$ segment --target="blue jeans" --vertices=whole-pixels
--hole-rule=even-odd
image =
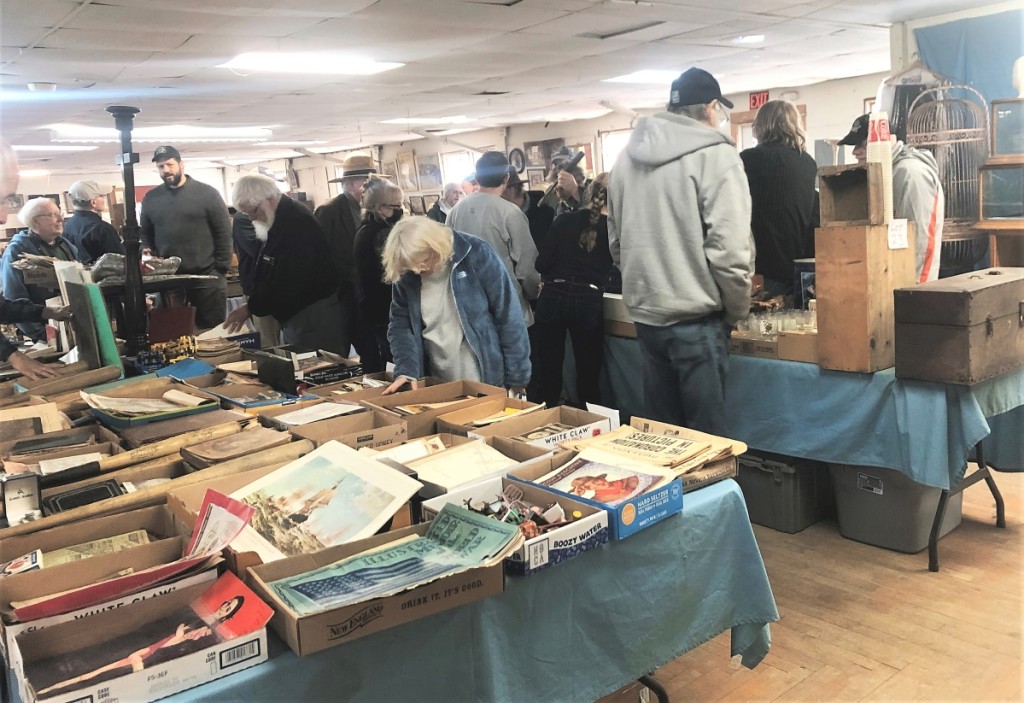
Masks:
[[[728,329],[718,315],[691,322],[681,322],[663,328],[636,323],[637,334],[644,360],[643,378],[644,382],[645,412],[649,419],[671,423],[722,436],[729,436],[725,408],[725,385],[728,362]]]

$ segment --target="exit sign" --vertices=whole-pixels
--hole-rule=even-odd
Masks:
[[[758,109],[766,103],[769,99],[769,91],[762,91],[760,92],[751,92],[749,95],[749,109],[754,110]]]

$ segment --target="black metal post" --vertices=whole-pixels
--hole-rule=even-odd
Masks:
[[[126,106],[110,106],[105,109],[115,118],[115,125],[120,134],[120,153],[116,163],[123,168],[125,221],[122,232],[126,252],[124,292],[125,326],[124,334],[127,355],[134,355],[149,348],[146,320],[146,306],[142,283],[141,262],[141,247],[138,222],[135,211],[135,190],[133,164],[139,162],[139,154],[132,151],[131,135],[134,115],[140,112],[138,108]]]

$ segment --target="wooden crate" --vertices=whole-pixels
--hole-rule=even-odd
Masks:
[[[881,165],[876,163],[857,164],[823,167],[818,170],[820,207],[820,223],[822,227],[840,227],[884,224],[883,187]]]
[[[896,377],[956,384],[972,384],[1024,365],[1024,268],[991,268],[935,281],[895,291],[896,349]]]
[[[859,372],[872,372],[894,366],[895,359],[893,290],[915,284],[915,259],[913,247],[889,250],[887,225],[874,226],[829,227],[816,229],[816,281],[818,336],[818,364],[824,369]],[[914,242],[914,222],[908,224],[908,240]]]

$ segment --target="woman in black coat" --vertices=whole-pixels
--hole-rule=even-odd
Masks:
[[[354,240],[355,280],[355,297],[357,305],[356,347],[359,351],[364,374],[384,371],[386,362],[393,361],[387,336],[392,295],[391,286],[384,282],[384,272],[381,260],[382,250],[393,225],[403,217],[403,191],[385,178],[372,178],[366,184],[363,197],[364,218]]]

